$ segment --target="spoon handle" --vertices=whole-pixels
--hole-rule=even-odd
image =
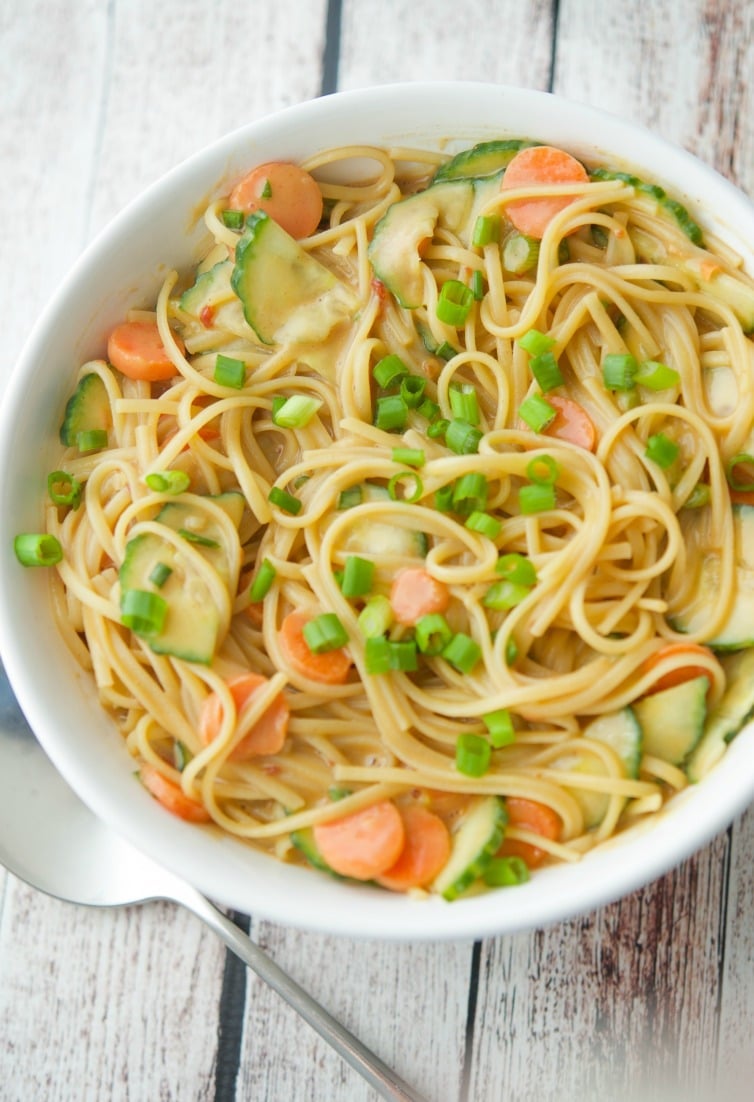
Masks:
[[[426,1098],[415,1091],[389,1067],[334,1018],[289,976],[244,933],[206,898],[187,885],[181,885],[181,892],[171,896],[205,922],[237,956],[288,1003],[321,1036],[334,1048],[347,1063],[363,1076],[380,1095],[391,1102],[429,1102]]]

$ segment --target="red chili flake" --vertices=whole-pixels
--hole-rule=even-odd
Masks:
[[[209,328],[212,326],[216,311],[215,306],[208,304],[203,307],[199,315],[199,319],[204,327]]]

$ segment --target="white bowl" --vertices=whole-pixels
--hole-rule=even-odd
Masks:
[[[534,91],[473,83],[393,85],[339,94],[292,107],[232,133],[174,169],[122,212],[84,253],[36,325],[9,384],[0,417],[0,508],[5,534],[0,551],[0,653],[23,710],[49,756],[74,789],[98,815],[135,844],[219,902],[285,924],[349,936],[423,940],[479,937],[546,925],[610,902],[665,873],[727,826],[754,798],[754,724],[742,731],[708,779],[674,799],[652,827],[596,851],[576,865],[539,870],[527,885],[448,903],[435,899],[424,901],[336,881],[301,868],[283,865],[233,839],[216,837],[170,817],[133,782],[133,764],[118,733],[98,703],[93,684],[79,669],[59,637],[52,617],[46,571],[20,569],[11,547],[14,533],[40,529],[47,473],[56,467],[59,418],[79,363],[104,351],[104,336],[128,307],[152,304],[166,269],[190,266],[201,231],[195,216],[207,196],[220,193],[250,165],[272,159],[301,159],[325,148],[348,143],[399,144],[458,149],[492,137],[523,136],[557,144],[597,162],[619,158],[644,178],[660,183],[689,206],[698,219],[738,245],[754,272],[754,207],[734,187],[689,154],[628,123],[594,109]]]

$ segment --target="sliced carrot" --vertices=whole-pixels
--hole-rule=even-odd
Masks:
[[[555,147],[543,145],[524,148],[513,157],[505,171],[501,187],[506,190],[561,184],[588,183],[589,177],[582,164],[568,153]],[[539,198],[529,198],[513,201],[507,205],[506,210],[508,217],[518,231],[532,238],[541,239],[551,220],[575,200],[573,196],[546,196]]]
[[[361,880],[371,880],[392,867],[398,859],[404,847],[405,839],[404,822],[395,804],[385,800],[336,820],[315,825],[313,829],[314,840],[325,862],[338,874]]]
[[[435,878],[447,862],[450,852],[450,835],[447,827],[441,818],[420,804],[409,804],[399,809],[405,830],[405,843],[398,859],[387,871],[375,877],[380,885],[394,891],[406,891],[412,888],[426,886]]]
[[[230,208],[248,213],[259,210],[266,213],[294,238],[302,238],[313,234],[322,218],[323,200],[318,184],[310,174],[296,164],[285,162],[271,162],[257,166],[238,182],[231,193],[229,201]]]
[[[278,694],[251,729],[242,739],[229,755],[230,760],[241,761],[258,756],[277,753],[284,746],[289,720],[289,708],[282,694]],[[205,701],[199,717],[199,734],[205,744],[209,744],[218,735],[223,719],[223,711],[220,696],[213,692]],[[248,672],[227,682],[238,713],[267,682],[266,678],[254,672]]]
[[[544,434],[566,441],[581,447],[588,451],[593,451],[596,445],[597,435],[595,426],[587,412],[580,404],[569,398],[548,394],[546,400],[556,411],[556,416],[544,430]]]
[[[296,672],[309,679],[320,683],[336,685],[346,683],[353,660],[345,649],[341,648],[321,653],[315,653],[311,651],[304,637],[303,629],[312,617],[298,611],[293,611],[286,616],[279,629],[278,640],[285,659]]]
[[[179,818],[196,823],[209,821],[211,817],[204,805],[186,795],[180,787],[166,777],[153,765],[145,763],[140,766],[139,774],[140,780],[153,797],[167,810]]]
[[[561,830],[561,821],[559,816],[547,805],[521,797],[509,797],[505,800],[509,825],[527,830],[552,840],[558,840]],[[530,868],[539,867],[548,855],[545,851],[526,842],[505,837],[497,856],[520,856]]]
[[[647,692],[654,693],[702,676],[706,676],[711,685],[712,678],[708,667],[695,665],[693,660],[702,657],[714,658],[713,652],[707,647],[696,643],[679,641],[664,645],[645,660],[642,667],[643,672],[650,672],[667,658],[678,656],[684,659],[684,664],[666,673],[658,678]]]
[[[114,328],[109,335],[107,350],[109,362],[123,374],[132,379],[153,382],[172,378],[179,373],[166,351],[160,337],[156,322],[144,320],[124,322]],[[175,335],[176,342],[182,352],[183,346],[180,338]]]
[[[449,589],[445,583],[436,579],[423,567],[409,567],[399,572],[392,583],[390,595],[390,603],[397,623],[408,626],[416,624],[423,616],[434,613],[443,613],[448,608],[450,597]]]

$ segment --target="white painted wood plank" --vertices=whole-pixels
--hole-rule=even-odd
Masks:
[[[549,78],[554,6],[547,0],[485,0],[481,3],[460,5],[454,0],[436,0],[421,2],[414,0],[344,0],[339,80],[341,89],[404,81],[439,80],[462,80],[485,81],[546,88]]]

